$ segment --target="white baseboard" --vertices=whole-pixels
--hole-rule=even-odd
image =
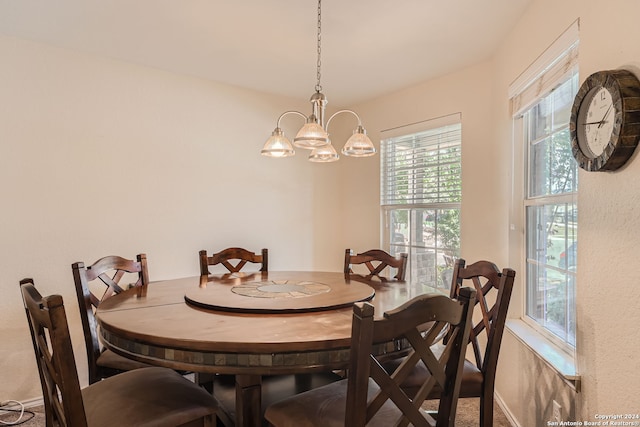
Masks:
[[[519,423],[517,421],[512,413],[505,404],[503,400],[500,395],[496,392],[494,392],[495,401],[501,409],[512,427],[521,427]]]

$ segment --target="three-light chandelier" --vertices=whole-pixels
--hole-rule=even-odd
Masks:
[[[261,152],[262,155],[270,157],[289,157],[295,154],[293,146],[310,150],[309,160],[315,162],[332,162],[338,160],[339,156],[331,143],[328,131],[329,125],[333,118],[342,113],[349,113],[355,116],[358,121],[357,127],[342,149],[344,155],[355,157],[365,157],[375,155],[376,149],[367,135],[359,116],[354,111],[346,109],[340,110],[331,115],[325,125],[325,109],[328,101],[322,92],[321,79],[321,0],[318,0],[317,21],[317,82],[315,88],[315,93],[311,96],[312,112],[308,117],[297,111],[287,111],[281,114],[277,121],[277,125],[271,136],[266,142]],[[280,127],[281,120],[288,114],[293,114],[303,117],[306,121],[295,137],[292,145]]]

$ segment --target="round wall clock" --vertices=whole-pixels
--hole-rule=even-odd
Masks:
[[[580,167],[588,171],[610,171],[618,169],[631,157],[640,137],[640,82],[632,72],[625,70],[611,70],[597,72],[589,76],[580,87],[575,97],[570,118],[570,130],[572,153]]]

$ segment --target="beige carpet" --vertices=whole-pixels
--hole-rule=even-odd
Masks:
[[[478,420],[478,399],[460,399],[458,405],[458,411],[456,419],[456,427],[476,427],[479,425]],[[33,412],[33,416],[25,412],[23,419],[24,423],[16,424],[25,427],[45,427],[45,421],[42,405],[37,407],[27,408],[27,410]],[[496,404],[494,416],[494,427],[512,427],[499,407]],[[0,420],[6,422],[14,422],[19,414],[10,413],[8,414],[0,415]],[[426,405],[432,405],[437,402],[429,402],[424,404],[427,409],[432,408]]]
[[[459,399],[455,425],[458,427],[479,427],[479,399],[469,399]],[[497,404],[494,404],[494,427],[512,427],[508,420],[501,409]],[[428,401],[423,404],[423,408],[428,409],[437,409],[437,405],[438,401]]]

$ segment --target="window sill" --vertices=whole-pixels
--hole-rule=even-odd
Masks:
[[[561,376],[566,383],[579,393],[580,390],[580,377],[576,372],[576,365],[574,357],[573,357],[555,345],[520,319],[507,319],[506,326],[508,331],[523,344],[536,354]]]

